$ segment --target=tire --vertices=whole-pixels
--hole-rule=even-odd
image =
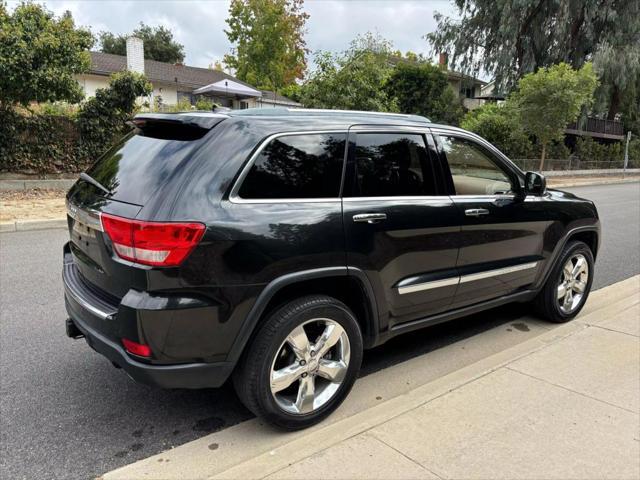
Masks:
[[[536,309],[542,317],[551,322],[558,323],[568,322],[577,316],[583,307],[589,295],[594,275],[594,262],[593,255],[590,249],[584,242],[574,241],[566,245],[551,272],[545,284],[533,302]],[[570,261],[573,272],[578,271],[576,267],[578,260],[586,262],[586,268],[581,269],[581,273],[575,279],[564,270]],[[566,301],[570,293],[571,302]]]
[[[250,343],[233,375],[233,383],[240,400],[251,411],[271,424],[287,430],[295,430],[305,428],[320,422],[335,410],[347,396],[357,377],[362,361],[363,344],[361,331],[354,315],[346,305],[331,297],[315,295],[295,299],[270,314]],[[321,343],[324,337],[328,342]]]

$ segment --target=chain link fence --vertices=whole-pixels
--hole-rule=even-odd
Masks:
[[[624,159],[594,161],[586,160],[582,160],[578,158],[570,158],[568,159],[545,159],[544,166],[545,171],[587,170],[604,169],[619,169],[624,168]],[[513,162],[517,164],[523,171],[535,171],[539,169],[540,159],[514,159]],[[629,158],[628,164],[628,168],[640,168],[640,159],[635,159]]]

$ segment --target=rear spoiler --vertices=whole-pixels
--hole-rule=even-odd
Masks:
[[[176,136],[176,139],[195,139],[203,136],[216,125],[229,117],[227,115],[207,112],[187,112],[183,113],[145,113],[136,115],[128,124],[136,129],[146,135],[162,138],[170,138]]]
[[[148,123],[169,123],[186,125],[190,125],[208,130],[212,128],[223,120],[229,118],[227,115],[212,113],[186,112],[188,113],[145,113],[136,115],[130,123],[135,127],[142,128]]]

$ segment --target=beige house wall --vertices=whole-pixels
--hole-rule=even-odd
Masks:
[[[484,102],[481,100],[464,97],[460,92],[461,90],[461,79],[449,77],[448,79],[449,83],[462,100],[464,107],[471,110],[480,106]],[[481,84],[474,84],[474,96],[481,96]]]
[[[107,88],[109,84],[109,77],[105,76],[88,74],[82,74],[84,75],[77,76],[76,79],[84,91],[85,98],[94,97],[97,89],[102,88]],[[177,89],[175,85],[161,84],[152,84],[153,90],[151,94],[147,99],[150,103],[155,101],[158,95],[162,96],[163,105],[173,105],[177,103]]]
[[[162,103],[165,105],[174,105],[178,103],[177,87],[173,85],[159,84],[152,84],[153,90],[149,98],[150,104],[155,104],[156,99],[160,96],[162,97]]]
[[[95,96],[96,90],[100,88],[104,88],[108,87],[109,81],[109,77],[105,76],[93,75],[86,74],[75,77],[82,88],[84,92],[86,98]]]

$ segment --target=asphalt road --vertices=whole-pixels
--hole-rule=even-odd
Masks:
[[[0,234],[0,478],[89,478],[247,419],[251,415],[239,404],[231,388],[197,391],[179,390],[167,391],[136,384],[81,341],[72,341],[64,335],[65,314],[60,277],[62,246],[68,235],[63,230]],[[603,226],[603,242],[597,262],[594,288],[599,288],[640,273],[640,184],[631,184],[574,188],[569,190],[597,202]],[[513,320],[525,313],[525,306],[506,306],[487,315],[476,315],[397,339],[365,355],[363,376],[413,357],[438,350]],[[496,345],[478,344],[467,361],[495,352]],[[456,358],[459,365],[466,358]]]

